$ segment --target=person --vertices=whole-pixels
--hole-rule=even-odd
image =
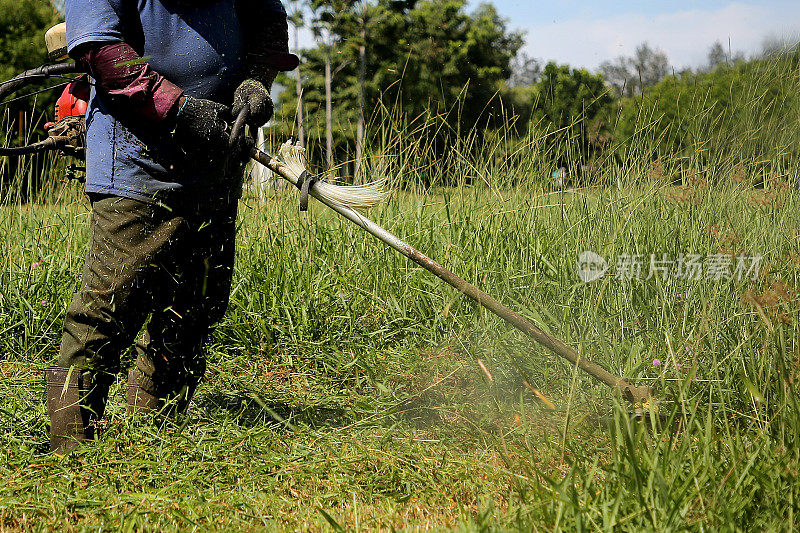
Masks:
[[[135,343],[137,360],[128,373],[128,412],[158,413],[169,416],[185,411],[204,373],[206,365],[203,346],[214,323],[220,320],[228,304],[234,260],[237,205],[241,194],[244,165],[254,144],[244,136],[231,140],[230,125],[245,107],[250,128],[262,126],[274,115],[270,89],[277,72],[294,70],[299,60],[288,51],[288,19],[280,0],[67,0],[66,9],[68,52],[89,74],[93,85],[86,115],[86,192],[91,202],[90,241],[80,286],[66,313],[58,363],[46,370],[48,412],[51,425],[51,450],[64,454],[92,437],[103,415],[110,387],[121,370],[121,355]]]

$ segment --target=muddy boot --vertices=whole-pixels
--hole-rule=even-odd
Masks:
[[[138,353],[133,369],[129,371],[128,384],[128,410],[130,414],[147,412],[156,414],[158,420],[173,419],[185,413],[200,381],[200,377],[205,370],[205,359],[199,359],[203,363],[195,365],[190,369],[186,368],[184,358],[168,358],[153,350],[151,346],[140,344],[137,348]]]
[[[185,414],[197,388],[199,380],[190,379],[184,379],[180,386],[176,390],[172,391],[168,397],[169,415],[173,417]]]
[[[166,382],[157,387],[159,394],[160,409],[159,414],[165,419],[169,419],[173,421],[185,414],[192,399],[198,383],[194,381],[190,382],[184,379],[175,379]]]
[[[152,378],[139,368],[135,367],[129,371],[127,401],[129,415],[139,414],[144,415],[151,414],[156,415],[158,419],[173,418],[186,412],[197,385],[196,381],[187,384],[184,380],[171,380],[166,383],[156,384]]]
[[[46,371],[47,393],[47,407],[50,420],[50,429],[51,451],[60,454],[64,454],[80,446],[81,442],[93,438],[93,428],[89,426],[88,413],[81,406],[81,398],[86,395],[81,390],[81,373],[77,368],[57,367],[48,367]]]
[[[114,374],[82,370],[75,367],[52,366],[46,369],[47,395],[47,404],[51,425],[51,451],[61,454],[66,453],[76,448],[83,442],[95,438],[97,424],[102,418],[105,410],[109,389],[115,378]]]
[[[154,384],[151,378],[138,368],[132,368],[128,374],[128,390],[127,395],[128,415],[140,414],[144,415],[157,413],[161,409],[162,403],[156,394]]]

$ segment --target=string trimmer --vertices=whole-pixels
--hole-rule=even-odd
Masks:
[[[399,252],[476,302],[489,310],[534,340],[603,383],[621,392],[622,396],[638,408],[652,409],[654,405],[650,387],[636,387],[627,379],[616,376],[597,364],[581,356],[572,348],[538,328],[535,324],[449,270],[356,210],[374,205],[386,196],[382,183],[378,182],[362,186],[337,186],[317,180],[307,172],[303,158],[304,149],[289,142],[283,145],[275,158],[257,149],[253,151],[252,158],[310,195],[389,246]]]
[[[327,183],[306,171],[303,147],[287,142],[280,149],[276,158],[256,148],[250,153],[253,159],[296,186],[301,192],[301,210],[306,208],[309,195],[322,203],[492,312],[537,342],[606,385],[617,391],[638,410],[656,411],[650,387],[636,387],[627,379],[614,375],[599,365],[583,357],[572,348],[538,328],[534,323],[504,305],[377,224],[358,211],[374,206],[386,197],[385,182],[376,182],[361,186],[343,186]],[[25,147],[0,148],[0,155],[18,155],[47,150],[59,150],[67,155],[78,156],[82,154],[82,136],[84,129],[80,119],[85,108],[80,97],[83,78],[69,81],[57,106],[57,120],[48,130],[49,138]],[[74,62],[43,66],[24,73],[0,85],[0,101],[29,83],[78,72]],[[52,60],[63,56],[62,40],[59,36],[63,30],[48,31],[48,46]],[[241,134],[248,110],[244,109],[232,126],[232,139]]]

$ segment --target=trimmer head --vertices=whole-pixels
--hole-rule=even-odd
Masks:
[[[633,404],[643,404],[649,402],[653,395],[652,388],[647,386],[641,387],[636,387],[626,378],[622,378],[617,382],[617,386],[626,400]]]
[[[656,399],[653,394],[653,390],[650,386],[635,387],[627,378],[623,378],[616,384],[622,395],[631,405],[636,418],[643,418],[658,417],[658,404]]]

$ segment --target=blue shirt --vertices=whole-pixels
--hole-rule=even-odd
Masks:
[[[194,97],[210,99],[228,105],[232,103],[233,92],[244,77],[244,47],[239,17],[248,15],[235,0],[195,2],[168,0],[68,0],[66,4],[67,37],[69,51],[85,43],[111,43],[123,41],[132,46],[156,71]],[[193,170],[182,169],[176,151],[155,128],[148,129],[116,115],[93,88],[87,112],[86,191],[121,196],[147,202],[186,198],[212,202],[241,193],[241,171],[235,176],[216,176],[193,165]],[[253,16],[286,15],[279,0],[251,0],[257,7]]]

